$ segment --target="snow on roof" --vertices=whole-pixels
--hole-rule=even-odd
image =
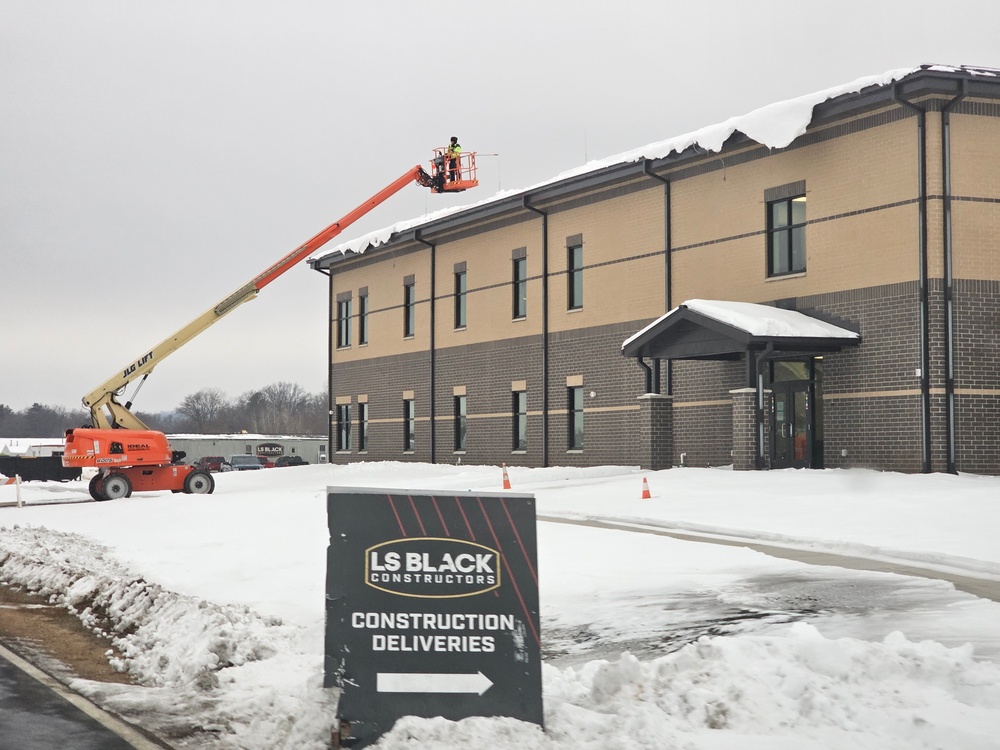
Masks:
[[[61,449],[64,445],[64,439],[60,438],[2,438],[0,441],[0,455],[7,456],[26,456],[39,449],[50,448]]]
[[[388,242],[393,235],[431,222],[451,214],[457,213],[614,165],[668,157],[671,153],[679,153],[692,146],[697,146],[711,152],[719,152],[732,133],[739,132],[772,149],[786,147],[805,132],[811,121],[813,107],[837,96],[859,92],[867,87],[888,85],[920,69],[916,67],[892,69],[880,75],[862,77],[848,83],[781,102],[774,103],[714,125],[599,160],[595,160],[543,182],[523,189],[502,191],[477,203],[445,209],[416,218],[399,222],[314,254],[308,260],[313,261],[335,254],[360,253]],[[962,69],[946,66],[930,66],[931,70],[954,71]]]
[[[743,302],[691,299],[676,307],[624,341],[622,349],[683,309],[691,310],[755,336],[766,337],[786,337],[860,339],[859,334],[814,318],[797,311],[786,310],[761,304]]]

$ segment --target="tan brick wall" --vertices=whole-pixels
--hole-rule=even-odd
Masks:
[[[953,273],[956,278],[971,278],[1000,280],[1000,204],[981,201],[961,200],[965,198],[1000,200],[1000,119],[952,114],[951,119],[952,192],[953,232],[952,236],[954,260]]]
[[[619,197],[552,214],[549,219],[550,283],[549,324],[552,332],[659,317],[664,311],[664,200],[662,187],[654,183],[651,188]],[[567,238],[580,234],[583,239],[583,306],[581,310],[567,311]],[[659,255],[629,261],[636,256],[659,251]]]
[[[442,348],[493,341],[519,336],[535,335],[541,333],[542,220],[538,219],[455,242],[439,244],[437,250],[437,291],[436,344]],[[512,317],[512,250],[526,247],[528,282],[528,314],[525,320],[514,321]],[[467,269],[467,324],[464,331],[454,328],[454,266],[465,261]]]
[[[352,347],[343,349],[334,349],[334,362],[345,362],[360,359],[398,355],[425,350],[429,344],[428,328],[429,269],[425,253],[397,251],[379,262],[352,266],[347,262],[334,269],[332,294],[334,298],[340,293],[352,291],[352,314],[356,316],[358,311],[358,289],[368,286],[369,304],[369,345],[359,346],[357,342],[357,322],[352,320]],[[409,275],[414,275],[417,304],[416,313],[416,335],[411,339],[403,339],[403,279]]]
[[[726,168],[677,183],[673,191],[673,246],[680,249],[673,254],[674,302],[692,298],[762,300],[818,294],[856,286],[861,278],[866,286],[910,281],[918,276],[916,217],[919,209],[915,203],[870,210],[916,199],[919,192],[917,172],[915,120],[905,120]],[[807,261],[805,274],[767,279],[765,189],[801,180],[807,183]]]

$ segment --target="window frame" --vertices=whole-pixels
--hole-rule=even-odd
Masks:
[[[457,330],[465,329],[467,325],[467,271],[464,269],[454,271],[454,328]]]
[[[369,445],[369,436],[368,432],[369,424],[369,406],[367,402],[359,402],[358,407],[358,452],[367,452]]]
[[[567,245],[567,310],[579,310],[583,308],[583,242]]]
[[[337,349],[350,348],[351,344],[351,300],[348,296],[347,298],[337,300],[336,304],[337,310]]]
[[[512,259],[512,319],[516,320],[525,319],[527,316],[527,257],[516,257]]]
[[[805,273],[807,268],[806,242],[807,212],[807,197],[804,190],[800,193],[780,197],[766,202],[767,268],[767,278],[777,278],[790,275]],[[775,215],[778,208],[783,208],[783,223],[779,224],[775,221]],[[795,220],[796,204],[802,205],[802,215],[799,221]],[[776,260],[782,260],[788,269],[776,270]],[[784,243],[784,248],[775,246],[781,239]],[[780,254],[783,258],[776,258]]]
[[[358,346],[368,345],[369,340],[369,299],[366,289],[363,293],[359,293],[358,318]]]
[[[404,283],[403,308],[403,338],[414,338],[416,331],[416,325],[415,306],[416,302],[415,289],[415,283],[412,279]]]
[[[336,404],[337,436],[337,452],[351,452],[351,404]]]
[[[568,433],[568,450],[575,451],[582,451],[585,445],[584,432],[584,388],[580,386],[567,386],[568,404],[568,417],[567,421]]]
[[[403,399],[404,452],[411,452],[415,450],[415,425],[416,421],[415,412],[415,399]]]
[[[453,396],[454,432],[454,452],[463,452],[467,451],[468,443],[468,427],[467,404],[467,396],[463,394]]]
[[[527,451],[528,447],[527,434],[527,392],[524,390],[512,391],[512,452]]]

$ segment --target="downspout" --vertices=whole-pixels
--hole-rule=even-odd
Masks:
[[[929,310],[927,236],[927,173],[926,138],[926,110],[904,99],[899,95],[897,85],[893,84],[892,91],[893,99],[917,113],[918,127],[919,233],[919,290],[920,356],[921,372],[920,379],[922,426],[922,472],[931,473],[930,381],[929,328]]]
[[[549,425],[548,421],[549,407],[549,302],[548,296],[549,286],[548,259],[549,254],[548,231],[548,213],[529,205],[529,195],[525,194],[522,199],[522,205],[525,209],[542,216],[542,467],[549,467]]]
[[[435,303],[436,283],[436,244],[424,240],[421,236],[421,231],[417,229],[414,234],[414,240],[430,248],[430,286],[429,290],[430,300],[429,325],[429,362],[430,394],[429,399],[430,421],[430,463],[436,463],[436,401],[435,397],[436,387],[436,343],[435,334],[436,328]]]
[[[333,337],[334,333],[333,310],[333,273],[317,267],[316,269],[328,277],[328,333],[327,340],[328,358],[328,405],[327,434],[328,440],[326,454],[328,463],[332,463],[330,457],[334,454],[333,447],[333,409],[334,405],[333,382]]]
[[[636,363],[645,371],[645,393],[647,394],[654,393],[654,376],[653,369],[645,362],[643,357],[640,356],[635,358]]]
[[[671,245],[672,241],[671,232],[671,181],[651,171],[651,160],[647,159],[643,163],[643,173],[647,176],[662,183],[664,187],[664,248],[665,252],[664,265],[664,313],[672,310],[672,268]],[[672,395],[672,361],[668,359],[665,364],[666,372],[666,395]],[[659,392],[659,360],[656,360],[656,392]]]
[[[953,264],[951,193],[950,124],[950,110],[967,96],[966,79],[960,82],[960,93],[942,109],[942,173],[944,308],[945,382],[945,398],[946,404],[945,415],[946,471],[953,474],[957,474],[955,438],[956,425],[955,404],[954,315]]]

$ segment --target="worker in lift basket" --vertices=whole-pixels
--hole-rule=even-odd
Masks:
[[[461,147],[456,136],[452,136],[446,151],[449,161],[449,177],[450,181],[456,181],[459,175],[458,164],[461,152]]]

